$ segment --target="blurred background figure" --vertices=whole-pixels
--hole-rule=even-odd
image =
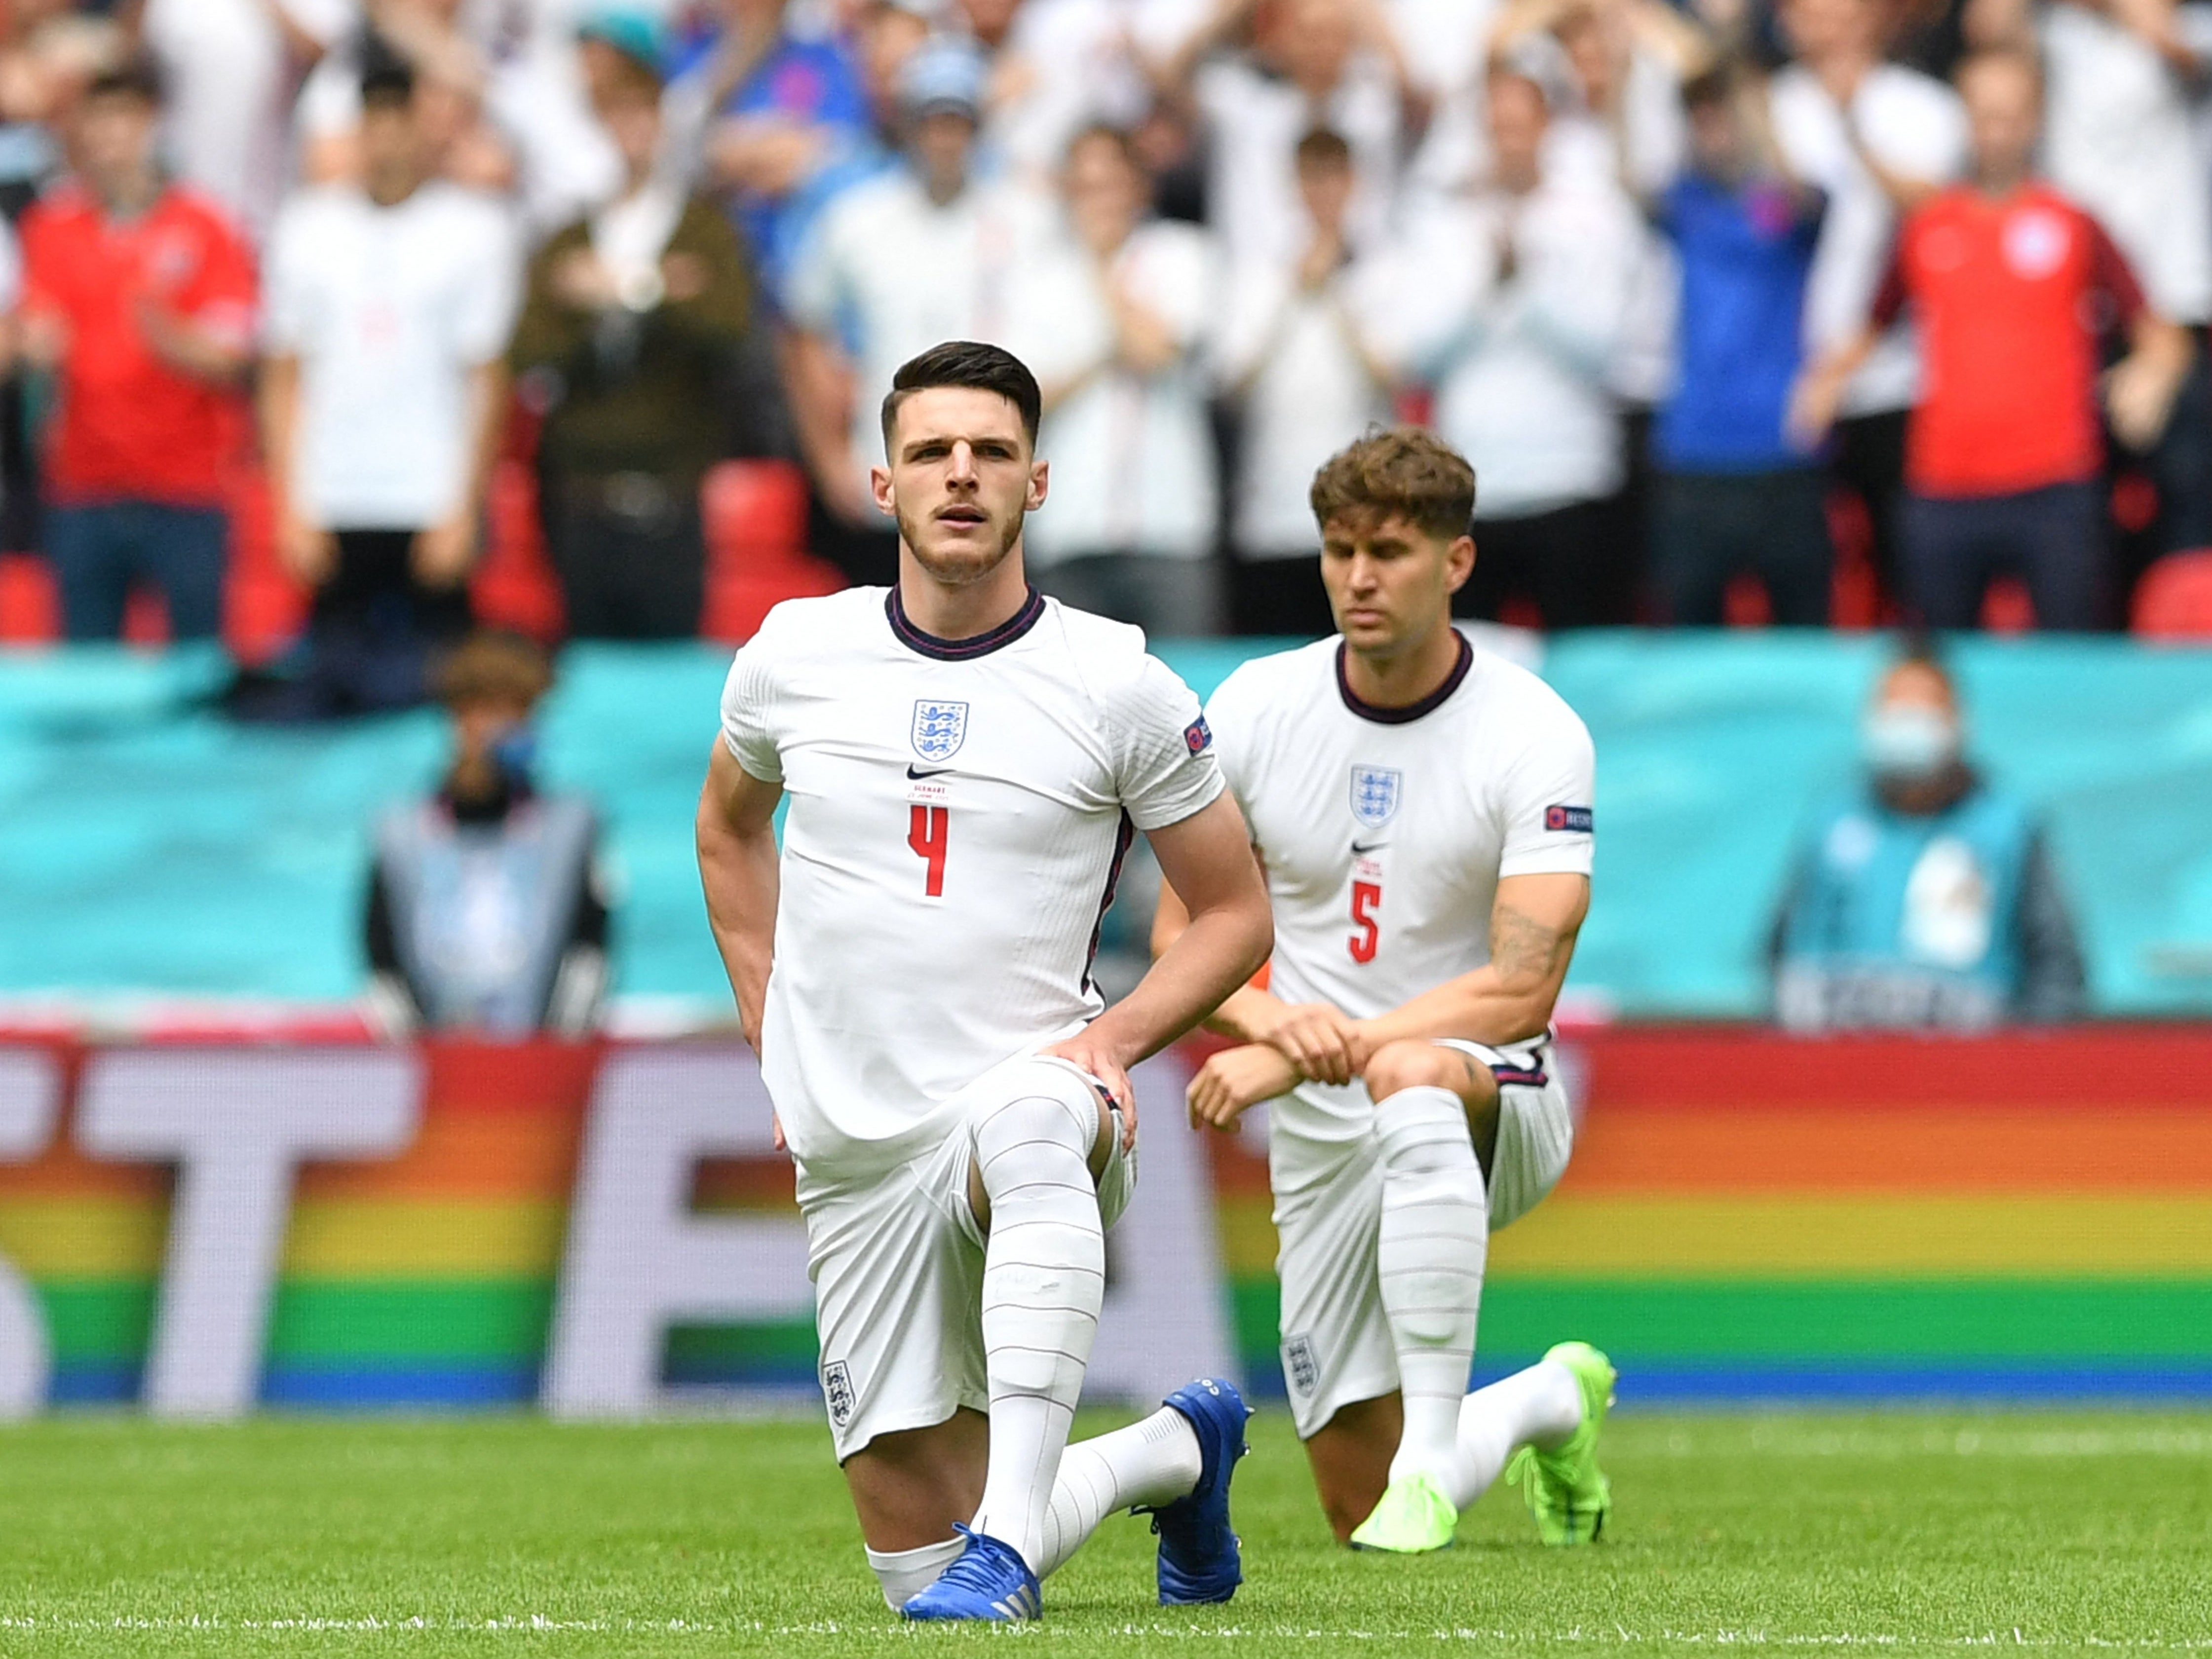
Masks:
[[[162,92],[151,61],[137,57],[94,79],[76,111],[72,131],[76,177],[29,210],[23,225],[27,289],[21,335],[27,360],[53,375],[54,410],[45,459],[46,549],[60,590],[64,629],[73,641],[119,638],[130,591],[138,583],[161,593],[173,639],[208,640],[221,633],[228,520],[223,506],[228,472],[245,432],[243,384],[254,347],[256,283],[252,252],[217,206],[165,179],[155,158]]]
[[[1408,304],[1421,315],[1413,357],[1437,386],[1434,422],[1439,434],[1474,464],[1479,479],[1475,574],[1454,599],[1455,614],[1498,620],[1510,599],[1532,603],[1547,629],[1627,621],[1631,599],[1617,527],[1606,505],[1626,477],[1620,417],[1607,382],[1642,256],[1641,230],[1628,201],[1613,184],[1547,161],[1548,93],[1528,76],[1502,69],[1491,74],[1487,95],[1491,170],[1488,185],[1468,200],[1443,206],[1407,255]]]
[[[1335,627],[1320,579],[1317,534],[1309,498],[1311,481],[1323,462],[1370,428],[1391,422],[1394,373],[1382,348],[1393,273],[1386,254],[1354,258],[1346,220],[1355,181],[1349,144],[1329,128],[1315,128],[1298,141],[1297,176],[1310,239],[1294,260],[1252,262],[1230,276],[1218,348],[1219,372],[1240,415],[1230,575],[1231,628],[1241,635],[1319,636]]]
[[[2024,576],[2041,627],[2074,630],[2100,627],[2107,614],[2106,523],[2100,483],[2105,459],[2098,397],[2124,442],[2146,448],[2160,434],[2192,353],[2187,334],[2151,309],[2125,259],[2096,221],[2033,173],[2042,82],[2035,58],[2007,47],[1976,52],[1958,70],[1972,125],[1972,180],[1932,197],[1907,220],[1868,331],[1808,375],[1798,422],[1807,438],[1822,433],[1882,330],[1910,307],[1919,321],[1930,374],[1907,434],[1908,500],[1902,551],[1905,593],[1916,619],[1936,629],[1973,626],[1991,576],[2012,569]],[[2107,375],[2102,371],[2104,336],[2124,336],[2129,353]]]
[[[272,240],[262,397],[264,437],[275,497],[280,554],[292,574],[315,592],[303,673],[270,692],[260,711],[272,717],[310,718],[410,705],[425,698],[431,653],[468,630],[466,580],[476,557],[490,454],[505,416],[503,357],[515,314],[516,257],[508,222],[497,206],[430,173],[431,148],[410,68],[387,60],[363,77],[361,139],[364,180],[308,189],[287,204]]]
[[[553,679],[550,663],[540,648],[517,635],[487,632],[470,636],[441,665],[436,690],[451,719],[453,760],[437,791],[428,799],[393,810],[377,826],[365,925],[373,1006],[385,1035],[397,1036],[427,1028],[516,1037],[543,1030],[578,1036],[592,1030],[608,981],[609,907],[592,809],[578,797],[541,793],[533,787],[537,740],[532,718]]]
[[[664,161],[660,32],[647,17],[634,13],[604,15],[588,27],[617,52],[594,85],[594,108],[623,160],[624,184],[616,200],[553,236],[533,258],[509,362],[528,400],[545,413],[538,459],[543,531],[561,586],[571,637],[645,639],[696,635],[703,598],[705,547],[700,503],[701,480],[721,454],[724,426],[715,409],[725,363],[745,338],[750,289],[742,246],[718,208],[688,192]]]
[[[1786,428],[1789,398],[1802,367],[1805,292],[1827,202],[1823,193],[1792,178],[1773,141],[1764,82],[1733,65],[1711,70],[1686,88],[1692,145],[1691,167],[1655,200],[1655,221],[1675,248],[1681,272],[1681,314],[1674,388],[1656,421],[1653,557],[1662,614],[1675,625],[1718,626],[1728,583],[1741,572],[1754,572],[1765,586],[1775,623],[1814,627],[1827,622],[1832,558],[1823,468]]]
[[[906,63],[901,82],[905,164],[851,187],[825,209],[795,264],[785,296],[789,325],[789,384],[799,438],[819,500],[813,543],[856,583],[889,583],[896,571],[897,532],[876,508],[868,485],[869,468],[883,456],[879,409],[897,366],[931,345],[951,338],[998,343],[1006,336],[1012,278],[1039,244],[1048,209],[1010,183],[979,176],[976,142],[985,88],[984,61],[969,44],[943,39],[920,47]]]
[[[1153,635],[1216,632],[1218,598],[1213,554],[1218,500],[1203,362],[1218,283],[1211,250],[1201,231],[1150,216],[1146,181],[1125,132],[1097,127],[1077,136],[1061,173],[1064,229],[1054,245],[1038,251],[1016,277],[1012,337],[1042,382],[1044,411],[1037,452],[1052,466],[1049,498],[1026,533],[1028,568],[1037,586],[1075,607],[1140,625]]]
[[[1966,162],[1966,122],[1959,100],[1945,83],[1884,58],[1892,15],[1883,0],[1781,0],[1778,20],[1795,58],[1772,77],[1771,116],[1778,147],[1793,176],[1823,191],[1828,204],[1808,283],[1806,326],[1809,355],[1821,356],[1855,339],[1866,327],[1901,216],[1960,174]],[[1833,471],[1866,509],[1874,562],[1885,582],[1893,586],[1903,484],[1905,421],[1921,386],[1920,362],[1910,331],[1887,329],[1844,390],[1836,427]]]
[[[2086,1006],[2083,962],[2044,830],[2027,805],[1982,778],[1966,761],[1959,691],[1940,659],[1923,647],[1909,650],[1879,681],[1861,733],[1865,785],[1814,818],[1772,932],[1776,1018],[1801,1031],[1880,1028],[1978,1030],[2010,1023],[2049,1024],[2081,1018]]]

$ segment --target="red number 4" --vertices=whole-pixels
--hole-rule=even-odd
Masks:
[[[1382,899],[1382,888],[1378,883],[1354,880],[1352,888],[1351,911],[1353,922],[1358,930],[1348,940],[1350,954],[1354,961],[1364,964],[1375,959],[1379,942],[1379,921],[1375,913]]]
[[[933,898],[943,895],[949,824],[949,811],[945,807],[915,805],[911,807],[908,846],[915,854],[927,862],[926,895]]]

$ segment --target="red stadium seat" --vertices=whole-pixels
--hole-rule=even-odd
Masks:
[[[544,547],[538,507],[536,475],[528,462],[510,453],[496,463],[488,492],[486,545],[469,586],[476,617],[485,625],[512,629],[550,645],[562,636],[565,618],[561,592]]]
[[[2132,631],[2147,639],[2177,640],[2212,640],[2212,550],[2173,553],[2156,562],[2138,584],[2133,599]]]
[[[43,559],[26,554],[0,556],[0,645],[18,646],[52,642],[60,635],[60,606],[51,569]]]
[[[741,643],[757,631],[769,609],[784,599],[833,592],[846,584],[836,568],[812,556],[807,548],[807,489],[800,469],[783,461],[750,460],[725,462],[710,471],[702,488],[702,507],[708,551],[706,604],[701,632],[707,638],[727,644]]]

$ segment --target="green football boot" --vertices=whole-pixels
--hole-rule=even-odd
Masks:
[[[1459,1512],[1435,1480],[1425,1472],[1391,1483],[1369,1517],[1351,1535],[1350,1543],[1356,1549],[1408,1554],[1429,1553],[1450,1547],[1454,1541]]]
[[[1584,1407],[1582,1424],[1563,1444],[1549,1452],[1523,1445],[1508,1465],[1506,1480],[1523,1485],[1527,1500],[1545,1545],[1565,1546],[1594,1542],[1601,1534],[1611,1508],[1610,1485],[1596,1462],[1596,1446],[1613,1396],[1617,1373],[1605,1354],[1585,1342],[1571,1341],[1554,1346],[1544,1358],[1562,1364],[1577,1380]]]

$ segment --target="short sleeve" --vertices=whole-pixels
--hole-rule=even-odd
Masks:
[[[462,360],[474,366],[489,362],[504,355],[515,323],[520,289],[520,251],[514,231],[496,210],[485,210],[480,240],[481,259],[471,272],[456,322],[454,345]]]
[[[769,647],[763,631],[738,651],[726,679],[720,705],[721,737],[732,755],[749,775],[764,782],[781,783],[783,773],[775,733],[776,698]]]
[[[1210,729],[1194,692],[1166,665],[1148,654],[1120,702],[1118,723],[1122,750],[1119,782],[1122,804],[1139,829],[1148,833],[1182,821],[1212,804],[1225,787]]]
[[[1251,677],[1247,665],[1231,673],[1206,704],[1204,717],[1224,782],[1250,817],[1251,788],[1254,779],[1253,753],[1258,740],[1249,688]]]
[[[798,326],[817,336],[834,337],[839,332],[843,286],[836,252],[844,216],[836,203],[827,209],[802,242],[787,277],[783,301],[787,314]]]
[[[1522,724],[1528,739],[1518,757],[1501,774],[1497,806],[1503,820],[1499,878],[1543,873],[1590,873],[1593,861],[1595,773],[1594,748],[1585,726],[1562,703],[1549,698],[1550,709],[1530,709],[1533,717]]]
[[[198,324],[235,347],[251,346],[257,331],[257,279],[252,252],[242,235],[219,214],[210,214],[207,228],[208,253],[190,298],[191,310]]]

